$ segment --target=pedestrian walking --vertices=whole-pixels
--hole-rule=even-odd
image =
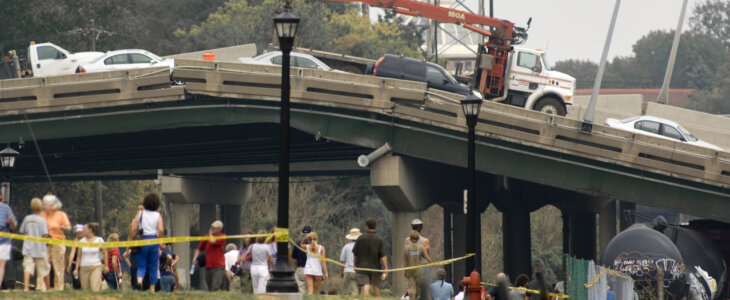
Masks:
[[[426,263],[430,263],[431,259],[424,245],[418,242],[421,238],[417,230],[412,230],[410,236],[410,242],[404,249],[404,267],[416,267]],[[427,299],[426,296],[418,287],[426,285],[424,282],[425,281],[423,268],[420,268],[412,270],[406,270],[403,275],[408,279],[407,292],[411,300],[423,299]]]
[[[527,300],[526,298],[525,291],[520,289],[525,289],[529,281],[529,276],[525,274],[521,274],[516,277],[514,284],[515,289],[510,289],[509,296],[509,300]]]
[[[526,286],[527,289],[535,290],[539,290],[539,286],[538,279],[539,276],[542,276],[543,272],[542,268],[536,267],[533,273],[533,278]],[[527,295],[530,298],[525,300],[540,300],[540,295],[538,294],[531,293]],[[552,291],[550,287],[552,286],[548,284],[547,283],[545,288],[548,292],[552,292]]]
[[[70,251],[68,265],[66,270],[70,274],[72,274],[72,288],[77,290],[81,290],[81,284],[77,274],[74,275],[76,268],[76,264],[77,258],[79,251],[77,247],[72,247]],[[74,241],[80,241],[84,236],[84,224],[76,224],[74,227],[75,236]]]
[[[352,228],[345,237],[349,241],[342,247],[340,258],[340,262],[346,266],[340,266],[340,276],[342,280],[340,291],[341,295],[357,295],[358,293],[357,274],[353,268],[354,266],[354,255],[352,251],[356,240],[360,237],[361,233],[359,228]]]
[[[5,232],[9,232],[16,229],[17,225],[17,220],[11,207],[4,202],[3,203],[2,195],[0,195],[0,231]],[[6,262],[11,259],[11,253],[12,247],[10,238],[0,238],[0,283],[2,283],[4,275]]]
[[[325,257],[326,253],[326,250],[324,246],[318,243],[318,236],[315,232],[311,232],[304,237],[310,243],[308,244],[301,243],[300,246],[307,251],[307,260],[304,272],[308,294],[313,295],[319,295],[321,287],[322,281],[328,279],[328,272],[326,262],[318,257]]]
[[[454,300],[454,292],[452,284],[445,281],[446,273],[444,269],[438,269],[436,272],[437,280],[430,285],[429,289],[433,300]]]
[[[253,288],[251,276],[251,268],[252,258],[250,250],[251,250],[251,245],[253,245],[254,239],[250,238],[245,238],[243,242],[242,246],[239,252],[239,256],[238,261],[241,266],[242,271],[241,280],[241,291],[248,294],[253,292]],[[253,234],[250,231],[249,234]]]
[[[269,275],[269,267],[274,265],[271,251],[269,246],[266,242],[266,236],[261,236],[256,239],[256,243],[252,245],[250,250],[252,259],[251,269],[251,273],[253,289],[253,294],[261,294],[266,292],[266,287]],[[266,231],[260,231],[259,234],[264,235]]]
[[[225,276],[225,260],[223,251],[226,239],[216,239],[213,237],[225,237],[225,234],[222,233],[223,223],[217,220],[210,225],[209,233],[205,236],[210,238],[207,240],[201,241],[195,252],[193,259],[194,264],[200,255],[201,250],[205,252],[206,283],[209,291],[216,291],[220,289],[223,283]]]
[[[420,244],[425,248],[428,255],[430,258],[430,242],[428,238],[422,236],[422,232],[424,225],[420,219],[416,218],[411,221],[411,229],[417,231],[419,237],[417,242],[413,242],[410,237],[406,237],[404,241],[405,243],[404,247],[408,247],[411,244],[415,243]],[[418,281],[417,286],[417,292],[419,296],[423,299],[430,299],[429,290],[429,283],[433,281],[433,276],[431,268],[426,267],[421,269],[419,273],[423,273],[420,276],[421,280]],[[421,258],[421,264],[425,264],[426,260]],[[410,297],[413,299],[413,296]]]
[[[108,250],[108,260],[105,260],[106,267],[108,270],[104,275],[105,280],[109,289],[118,290],[119,288],[119,281],[122,277],[121,264],[121,256],[119,248],[115,247]],[[107,238],[107,242],[119,242],[119,235],[116,233],[111,233]]]
[[[108,261],[108,254],[106,248],[86,247],[82,247],[78,254],[77,258],[76,271],[79,275],[81,283],[82,290],[100,291],[101,289],[102,272],[106,273],[110,270],[101,261]],[[84,226],[84,237],[79,242],[99,243],[103,243],[104,239],[96,235],[99,229],[99,223],[89,223]],[[103,255],[103,260],[99,257]]]
[[[377,221],[373,218],[368,218],[365,223],[366,232],[359,237],[353,247],[353,251],[355,266],[359,268],[381,269],[385,272],[358,271],[358,285],[362,285],[362,295],[369,295],[371,286],[373,289],[373,296],[380,297],[380,284],[387,276],[388,267],[387,262],[387,258],[385,255],[385,247],[383,239],[375,231]]]
[[[71,225],[66,213],[61,210],[62,204],[56,195],[47,195],[42,198],[43,204],[43,210],[42,217],[46,220],[50,237],[57,240],[65,240],[65,235],[64,231],[71,231]],[[49,259],[51,264],[53,279],[53,288],[58,291],[64,290],[64,270],[66,265],[65,261],[66,251],[66,247],[62,245],[48,245]],[[47,281],[46,283],[49,288],[51,283]]]
[[[132,221],[128,238],[131,242],[137,235],[141,234],[143,239],[154,239],[164,236],[164,226],[162,218],[158,210],[160,206],[160,197],[156,194],[152,193],[145,196],[142,205],[144,209],[138,213]],[[145,275],[149,277],[150,292],[155,292],[155,286],[158,282],[159,250],[159,244],[142,246],[136,254],[136,280],[139,287],[143,286]]]
[[[502,300],[504,299],[499,299],[498,287],[494,285],[490,290],[488,294],[492,300]],[[496,275],[496,278],[497,282],[505,281],[506,285],[509,287],[513,286],[512,285],[507,279],[505,274],[501,272]]]
[[[173,287],[179,284],[176,278],[175,273],[175,269],[176,265],[180,258],[174,254],[169,244],[161,244],[160,247],[159,266],[160,278],[159,282],[161,287],[161,290],[165,292],[171,292],[175,289]]]
[[[232,291],[241,291],[241,272],[242,274],[241,264],[238,263],[240,252],[234,243],[230,243],[226,245],[224,257],[225,261],[225,269],[228,286],[227,290]]]
[[[47,251],[46,244],[42,243],[28,241],[24,241],[22,251],[23,256],[24,282],[24,290],[29,291],[30,276],[35,274],[36,278],[36,290],[46,291],[46,287],[43,279],[50,271],[50,267],[47,258]],[[48,237],[48,227],[46,221],[41,217],[42,207],[42,201],[38,198],[32,198],[30,205],[32,214],[25,217],[22,222],[19,231],[21,233],[33,237]]]
[[[304,275],[304,270],[306,263],[307,258],[307,254],[298,247],[293,247],[291,254],[292,266],[295,270],[295,280],[297,284],[300,293],[306,293],[306,283]],[[301,231],[301,240],[297,243],[301,245],[301,244],[305,239],[304,237],[308,234],[312,232],[312,228],[309,226],[304,226]]]

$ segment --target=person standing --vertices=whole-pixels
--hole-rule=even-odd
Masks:
[[[539,286],[538,279],[539,276],[542,276],[543,272],[543,271],[540,267],[534,269],[533,275],[533,279],[527,284],[526,288],[532,290],[539,290]],[[540,295],[538,294],[530,293],[528,296],[530,300],[540,300]],[[548,292],[552,292],[550,288],[550,285],[546,285],[546,287],[545,287]]]
[[[173,253],[169,244],[160,244],[160,256],[159,263],[160,281],[161,290],[165,292],[172,292],[174,287],[177,283],[175,272],[175,267],[180,258]]]
[[[521,274],[516,277],[514,284],[515,289],[510,289],[509,294],[509,300],[526,300],[526,298],[525,291],[520,289],[525,289],[529,281],[529,276],[525,274]]]
[[[328,279],[328,272],[325,261],[320,259],[319,257],[325,257],[326,254],[324,246],[318,244],[318,236],[314,231],[306,235],[304,239],[309,241],[309,244],[302,243],[299,245],[307,250],[307,261],[304,272],[308,294],[313,295],[319,295],[322,281]]]
[[[417,241],[422,238],[416,230],[412,230],[410,237],[411,243],[404,248],[404,267],[412,267],[419,266],[425,263],[430,263],[431,259],[425,247]],[[419,296],[423,299],[427,299],[426,296],[418,287],[425,285],[424,280],[424,272],[423,268],[412,270],[406,270],[404,275],[408,280],[407,292],[411,300],[417,300]]]
[[[340,266],[340,276],[342,280],[340,291],[342,295],[352,294],[353,295],[357,295],[358,293],[357,274],[353,268],[354,266],[354,256],[352,250],[355,244],[355,242],[361,234],[360,229],[353,227],[345,237],[349,241],[342,247],[340,258],[340,262],[346,267]]]
[[[74,275],[76,268],[76,262],[78,254],[80,250],[76,247],[72,247],[70,251],[69,258],[68,266],[66,270],[68,273],[72,274],[72,288],[77,290],[81,290],[81,286],[78,274]],[[84,225],[80,224],[76,224],[74,227],[74,231],[76,236],[74,241],[80,241],[84,236]]]
[[[232,267],[237,266],[237,271],[240,272],[240,264],[237,265],[238,258],[240,253],[235,244],[233,243],[226,244],[224,257],[225,261],[225,272],[228,283],[228,290],[241,292],[241,275],[233,273]]]
[[[373,289],[373,296],[380,297],[380,282],[386,278],[388,273],[387,258],[385,255],[385,248],[383,239],[375,231],[377,221],[373,218],[368,218],[365,223],[366,232],[358,238],[353,248],[354,262],[356,267],[360,268],[381,269],[385,271],[381,274],[380,272],[362,271],[358,271],[358,285],[362,285],[362,295],[369,295],[371,286]]]
[[[31,275],[36,275],[36,290],[46,291],[46,287],[43,279],[51,271],[47,259],[47,253],[46,244],[42,243],[28,241],[24,241],[22,251],[24,257],[23,261],[24,275],[24,290],[29,292],[29,283]],[[33,237],[48,237],[48,228],[45,220],[40,215],[42,211],[42,201],[38,198],[32,198],[30,205],[32,214],[25,217],[22,222],[19,231],[21,233]]]
[[[119,288],[119,281],[122,277],[121,266],[121,256],[119,248],[115,247],[108,250],[108,260],[105,260],[106,267],[109,271],[104,274],[105,280],[109,289],[118,290]],[[111,233],[107,238],[107,242],[119,242],[119,235],[116,233]]]
[[[446,273],[444,269],[438,269],[436,272],[437,280],[430,285],[429,289],[433,300],[454,300],[454,293],[453,286],[449,283],[445,281]]]
[[[162,218],[158,210],[160,206],[160,197],[156,194],[152,193],[145,196],[143,200],[143,206],[144,210],[139,212],[132,221],[128,238],[129,242],[133,240],[140,231],[143,239],[154,239],[164,236],[164,227]],[[137,285],[142,287],[145,275],[149,275],[150,291],[154,293],[158,278],[159,254],[159,244],[142,246],[136,256],[137,273],[136,275]]]
[[[201,241],[195,252],[193,259],[194,264],[200,255],[200,251],[205,251],[206,283],[209,291],[216,291],[221,289],[225,275],[225,260],[223,251],[226,240],[224,239],[216,239],[213,237],[225,237],[225,234],[222,233],[223,223],[217,220],[210,225],[209,233],[205,236],[211,238],[208,240]]]
[[[242,246],[239,252],[239,256],[238,261],[241,266],[242,270],[241,283],[242,287],[241,289],[243,293],[253,293],[253,288],[251,276],[251,268],[252,258],[250,250],[253,243],[255,239],[249,238],[245,238],[243,242]],[[253,234],[250,231],[249,234]]]
[[[430,257],[430,243],[429,239],[422,236],[422,231],[424,226],[422,221],[417,218],[411,221],[411,226],[413,230],[417,231],[419,238],[417,242],[411,241],[410,237],[406,237],[404,241],[405,243],[404,247],[408,247],[410,244],[417,243],[423,245],[429,257]],[[430,268],[426,267],[421,269],[422,271],[419,272],[422,279],[417,284],[417,293],[422,296],[423,299],[430,299],[429,290],[429,284],[433,279],[432,273]],[[422,259],[420,264],[425,264],[427,260]]]
[[[17,220],[11,207],[4,202],[3,203],[2,195],[0,195],[0,231],[5,232],[9,232],[16,229],[17,225]],[[5,265],[8,260],[10,260],[12,248],[11,241],[9,238],[0,238],[0,285],[3,281],[5,269]]]
[[[77,257],[76,271],[79,275],[81,283],[82,290],[101,291],[102,270],[107,273],[110,270],[101,261],[108,261],[108,254],[106,248],[86,247],[82,247]],[[84,237],[79,242],[98,243],[103,243],[104,239],[96,235],[99,229],[99,223],[89,223],[84,226]],[[103,260],[99,258],[103,254]]]
[[[307,254],[298,247],[293,247],[291,254],[291,264],[295,271],[295,280],[297,284],[300,293],[306,293],[306,283],[304,275],[304,270],[306,263],[307,258]],[[305,240],[304,236],[312,232],[312,228],[309,226],[304,226],[301,231],[302,238],[299,242],[300,246],[303,240],[304,242]]]
[[[253,294],[261,294],[266,292],[266,287],[269,275],[269,267],[274,265],[271,251],[269,246],[266,242],[266,236],[261,236],[256,239],[256,243],[252,244],[250,249],[252,260],[251,269],[251,273],[253,289]],[[265,235],[266,231],[260,231],[259,235]]]
[[[62,204],[58,197],[51,194],[43,197],[43,212],[42,216],[47,222],[49,234],[52,239],[65,240],[65,235],[64,231],[71,231],[71,225],[66,213],[61,210]],[[62,245],[49,245],[48,250],[54,279],[53,288],[58,291],[64,290],[64,276],[66,248]],[[51,287],[48,281],[47,286]]]

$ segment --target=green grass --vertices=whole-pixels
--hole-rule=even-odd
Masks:
[[[178,299],[213,300],[232,300],[236,299],[255,300],[273,300],[276,299],[265,295],[256,295],[231,292],[184,291],[172,293],[158,293],[152,294],[148,292],[132,291],[103,291],[99,292],[79,291],[47,292],[24,292],[21,290],[14,290],[9,292],[0,292],[0,299],[25,300],[38,300],[42,299],[63,300],[112,300],[121,299],[128,300],[169,299],[167,300]],[[326,300],[349,299],[362,299],[371,297],[351,296],[311,296],[305,295],[304,300]],[[394,298],[378,298],[381,299],[396,299]]]

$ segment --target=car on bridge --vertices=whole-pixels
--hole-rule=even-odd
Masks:
[[[162,66],[169,67],[171,73],[174,67],[174,59],[160,57],[148,51],[139,49],[126,49],[124,50],[110,51],[87,64],[81,65],[76,68],[76,73],[87,73],[109,71],[156,67]]]
[[[467,95],[471,93],[471,88],[465,85],[460,83],[443,68],[439,65],[426,61],[408,57],[390,54],[384,54],[372,67],[368,67],[366,74],[371,74],[375,76],[423,82],[428,83],[426,87],[463,95]]]
[[[308,54],[296,52],[291,52],[290,63],[291,67],[308,68],[329,71],[346,73],[346,72],[329,67],[329,66],[313,56]],[[239,63],[265,65],[273,65],[282,66],[282,51],[271,51],[252,58],[239,58]]]
[[[610,118],[606,119],[604,125],[611,127],[642,134],[686,143],[718,151],[724,152],[725,150],[713,144],[700,140],[679,124],[673,121],[661,118],[650,116],[636,116],[621,120]]]

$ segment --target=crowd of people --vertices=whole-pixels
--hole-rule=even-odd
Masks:
[[[72,247],[68,253],[66,247],[59,244],[24,241],[22,249],[25,291],[31,288],[30,278],[35,275],[35,289],[43,291],[51,289],[60,290],[67,288],[64,283],[67,274],[71,275],[71,288],[95,291],[101,290],[104,283],[109,289],[120,289],[123,285],[123,261],[129,266],[132,289],[170,292],[181,286],[175,267],[180,259],[168,244],[127,247],[122,255],[118,248]],[[258,294],[265,293],[271,270],[276,262],[277,247],[274,237],[261,230],[258,237],[244,239],[240,248],[235,243],[227,243],[221,220],[211,223],[206,237],[210,238],[200,242],[193,255],[191,275],[204,276],[206,288],[211,291],[228,290]],[[370,218],[365,221],[364,233],[353,227],[345,236],[345,243],[339,252],[340,295],[380,295],[380,285],[388,276],[388,262],[383,238],[376,233],[376,219]],[[43,199],[35,198],[30,201],[31,212],[19,224],[13,210],[0,198],[0,231],[9,232],[16,230],[21,234],[33,237],[44,237],[56,240],[66,240],[66,232],[73,231],[77,242],[104,243],[98,223],[78,224],[72,227],[67,214],[62,211],[61,201],[55,195],[45,195]],[[430,241],[422,236],[423,222],[415,218],[411,223],[412,231],[404,240],[403,263],[405,267],[415,267],[402,273],[407,280],[406,299],[461,300],[465,297],[465,288],[460,285],[456,295],[450,283],[446,282],[446,272],[442,269],[436,270],[434,279],[430,268],[422,265],[431,263]],[[319,242],[318,234],[309,226],[303,226],[297,245],[289,245],[288,262],[295,271],[295,279],[300,293],[322,294],[322,285],[329,277],[326,256],[326,247]],[[161,238],[165,236],[163,218],[159,212],[160,200],[156,194],[148,194],[143,200],[130,224],[127,241]],[[0,283],[3,278],[6,263],[11,257],[11,239],[0,237]],[[520,273],[514,281],[514,287],[536,289],[537,282]],[[511,300],[533,300],[520,289],[512,289],[507,297]],[[494,288],[488,293],[482,289],[482,299],[494,299],[498,297]],[[118,233],[110,233],[105,240],[112,242],[121,240]]]

